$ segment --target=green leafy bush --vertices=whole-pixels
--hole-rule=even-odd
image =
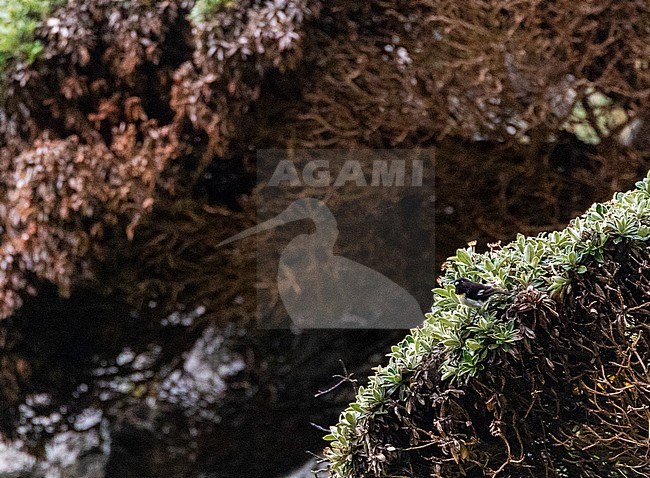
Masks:
[[[630,121],[631,115],[618,105],[609,97],[592,89],[587,89],[586,96],[575,104],[567,121],[563,126],[564,129],[572,133],[584,143],[593,144],[599,144],[603,138],[609,137],[611,133]]]
[[[43,20],[53,7],[62,2],[62,0],[0,0],[0,68],[4,68],[10,60],[25,61],[29,63],[33,62],[42,49],[42,43],[33,37],[35,27]]]
[[[198,22],[204,21],[217,11],[223,6],[228,4],[231,0],[197,0],[192,10],[190,15],[193,21]]]
[[[470,308],[460,303],[453,290],[453,281],[459,277],[491,284],[521,294],[542,292],[548,300],[562,301],[571,295],[573,281],[602,261],[608,247],[625,244],[632,253],[646,248],[650,233],[650,172],[647,178],[637,183],[637,189],[626,193],[618,193],[608,202],[594,205],[583,215],[573,220],[566,229],[530,237],[518,236],[516,240],[502,247],[493,244],[487,253],[476,253],[473,246],[459,250],[445,265],[446,272],[440,288],[434,289],[434,303],[425,323],[392,348],[387,366],[378,366],[366,387],[360,387],[355,401],[341,414],[339,423],[331,428],[325,440],[332,442],[326,453],[333,477],[355,477],[353,463],[360,457],[378,464],[387,460],[371,446],[367,434],[370,422],[378,416],[388,413],[389,404],[402,403],[411,395],[409,378],[434,356],[438,356],[439,377],[449,392],[480,376],[486,364],[505,354],[516,355],[517,346],[525,337],[534,338],[536,332],[505,312],[513,297],[500,299],[481,308]],[[631,337],[637,342],[638,334]],[[374,474],[382,475],[377,468]]]

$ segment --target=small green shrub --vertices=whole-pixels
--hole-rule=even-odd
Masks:
[[[581,141],[588,144],[599,144],[603,138],[608,137],[616,130],[630,121],[631,117],[625,109],[618,105],[609,97],[592,89],[588,89],[584,98],[576,103],[573,108],[569,117],[562,128],[572,133]]]
[[[4,69],[11,60],[24,61],[31,64],[42,50],[42,45],[40,41],[35,39],[33,34],[36,27],[44,19],[54,6],[60,4],[63,0],[0,0],[0,68]]]
[[[204,21],[221,8],[231,2],[231,0],[197,0],[194,6],[191,11],[190,16],[193,21],[198,22]]]

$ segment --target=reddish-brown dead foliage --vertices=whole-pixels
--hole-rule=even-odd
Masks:
[[[69,0],[36,30],[45,47],[41,59],[32,65],[15,64],[6,74],[0,114],[1,168],[11,174],[29,157],[65,169],[70,158],[84,157],[68,174],[86,171],[74,198],[65,198],[71,189],[57,189],[58,179],[39,172],[38,180],[54,204],[27,205],[1,241],[11,251],[18,236],[37,233],[27,226],[39,218],[38,241],[51,255],[52,267],[32,261],[7,268],[5,315],[18,304],[15,291],[26,289],[28,271],[68,288],[82,250],[98,250],[102,228],[115,224],[128,233],[157,198],[187,190],[205,166],[224,157],[248,162],[251,147],[372,147],[449,146],[439,142],[446,135],[454,144],[444,156],[452,158],[437,166],[440,208],[470,209],[455,222],[443,214],[440,225],[453,231],[478,230],[492,238],[516,229],[528,232],[557,226],[579,208],[610,193],[646,166],[639,154],[624,152],[611,140],[577,159],[553,157],[553,140],[575,101],[582,99],[589,88],[604,93],[638,119],[646,113],[650,71],[647,66],[649,9],[637,2],[475,2],[460,7],[454,2],[417,1],[319,2],[314,0],[230,1],[203,22],[192,23],[187,16],[194,3],[189,0],[147,1]],[[493,196],[495,201],[482,207],[455,195],[474,175],[476,190]],[[479,138],[492,141],[489,161],[480,154],[454,151],[465,141]],[[9,179],[2,194],[28,201]],[[76,246],[72,237],[88,235],[93,246]],[[7,201],[5,220],[17,214]],[[530,214],[531,197],[540,213]],[[105,188],[117,190],[108,202]],[[111,171],[110,184],[99,171]]]
[[[176,122],[188,120],[194,128],[207,134],[208,146],[205,154],[208,162],[214,155],[225,156],[230,141],[236,137],[241,118],[260,94],[261,83],[266,72],[272,68],[285,71],[294,67],[302,55],[303,22],[316,14],[318,10],[318,3],[307,0],[262,2],[241,2],[235,6],[225,8],[203,23],[194,26],[195,49],[192,62],[184,65],[176,72],[171,105],[177,113]]]
[[[131,124],[125,131],[115,132],[111,150],[102,143],[82,145],[75,135],[63,140],[37,140],[34,148],[13,158],[6,171],[6,195],[0,204],[0,220],[4,226],[0,263],[3,297],[0,315],[7,316],[22,303],[17,293],[28,286],[26,279],[30,273],[57,284],[64,295],[69,293],[71,279],[80,267],[85,269],[87,256],[94,239],[100,238],[104,226],[118,224],[120,219],[127,219],[127,234],[132,235],[132,230],[142,214],[152,208],[157,178],[167,165],[167,160],[175,148],[174,140],[169,138],[170,127],[154,129],[140,142],[136,141],[135,129]]]

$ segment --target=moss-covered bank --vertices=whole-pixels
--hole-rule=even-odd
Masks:
[[[328,456],[335,477],[396,476],[559,476],[584,477],[649,476],[647,423],[650,418],[649,326],[650,302],[650,256],[647,242],[650,237],[650,183],[646,177],[633,191],[618,194],[609,202],[596,204],[564,230],[531,237],[521,236],[506,246],[493,245],[487,253],[476,253],[473,247],[458,250],[449,260],[427,321],[392,349],[387,366],[379,366],[366,387],[360,388],[355,402],[341,414],[339,423],[331,428]],[[515,291],[515,296],[477,310],[460,304],[451,284],[460,275]]]

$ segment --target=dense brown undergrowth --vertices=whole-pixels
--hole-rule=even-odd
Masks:
[[[536,74],[549,84],[530,83],[530,73],[545,55],[564,53],[563,72],[573,75],[578,99],[588,85],[612,97],[638,119],[646,109],[642,92],[647,82],[643,50],[633,48],[644,35],[621,20],[623,14],[644,18],[639,4],[622,3],[593,10],[574,4],[571,19],[550,15],[548,25],[533,19],[534,3],[505,7],[490,3],[461,12],[451,5],[429,2],[322,3],[314,1],[230,2],[200,23],[189,19],[192,1],[69,1],[55,11],[35,32],[45,47],[34,64],[13,63],[4,74],[0,112],[0,165],[5,174],[0,212],[4,233],[0,240],[2,316],[9,316],[45,279],[56,284],[64,295],[78,283],[94,279],[99,290],[117,289],[135,304],[145,304],[153,297],[169,311],[178,305],[207,305],[209,320],[246,322],[252,315],[256,254],[255,247],[216,250],[213,245],[255,223],[257,192],[232,183],[251,184],[257,148],[435,147],[437,151],[432,180],[436,191],[408,203],[423,239],[431,248],[424,264],[418,248],[404,252],[413,257],[403,261],[396,255],[387,273],[426,304],[435,259],[440,263],[458,244],[474,238],[482,242],[511,238],[515,231],[530,233],[557,228],[591,204],[630,184],[647,169],[645,153],[604,137],[598,146],[585,146],[567,133],[558,133],[561,116],[545,104],[560,78],[555,70]],[[494,96],[498,90],[509,100],[500,117],[527,118],[530,129],[513,135],[494,125]],[[342,253],[381,270],[381,243],[367,248],[352,240]],[[350,222],[359,211],[342,202],[337,215]],[[474,33],[472,25],[488,23],[496,38]],[[566,42],[553,31],[575,32],[575,42]],[[22,359],[12,359],[6,370],[25,368]],[[597,34],[602,47],[583,49]],[[601,68],[608,57],[618,59],[607,68]],[[598,18],[598,33],[588,27]],[[9,384],[22,374],[10,372]],[[641,144],[632,133],[630,145]],[[489,81],[480,82],[487,68]]]
[[[200,18],[189,19],[193,1],[69,1],[56,9],[34,34],[44,44],[40,57],[31,65],[15,61],[5,73],[0,126],[2,169],[17,177],[4,183],[3,202],[21,196],[21,209],[7,207],[2,220],[8,225],[2,248],[8,267],[3,279],[6,299],[2,314],[6,316],[22,301],[16,291],[29,289],[30,273],[69,289],[71,273],[83,267],[86,244],[99,253],[103,229],[128,235],[157,198],[185,196],[205,168],[219,160],[243,164],[250,173],[255,148],[442,146],[443,137],[457,154],[438,165],[439,210],[468,210],[469,216],[437,213],[443,228],[458,230],[479,227],[488,238],[505,237],[504,231],[551,228],[594,200],[601,199],[644,168],[642,155],[621,150],[586,99],[594,91],[607,96],[636,124],[625,140],[636,145],[634,133],[646,109],[644,91],[649,87],[643,24],[649,12],[635,1],[586,6],[572,2],[550,5],[525,2],[507,7],[497,2],[476,3],[461,11],[451,3],[419,2],[320,3],[315,1],[229,2]],[[577,144],[558,150],[558,132],[579,101],[602,144],[592,151]],[[476,171],[482,193],[493,198],[487,205],[458,196],[470,170]],[[94,170],[75,197],[73,206],[66,205],[69,190],[57,187],[82,170]],[[462,141],[491,141],[487,154],[464,154]],[[64,162],[68,172],[55,176],[40,171],[41,166]],[[28,197],[22,190],[36,187],[50,189]],[[537,213],[530,215],[526,205],[534,203]],[[37,234],[25,245],[16,241]],[[565,211],[566,201],[577,204]]]

